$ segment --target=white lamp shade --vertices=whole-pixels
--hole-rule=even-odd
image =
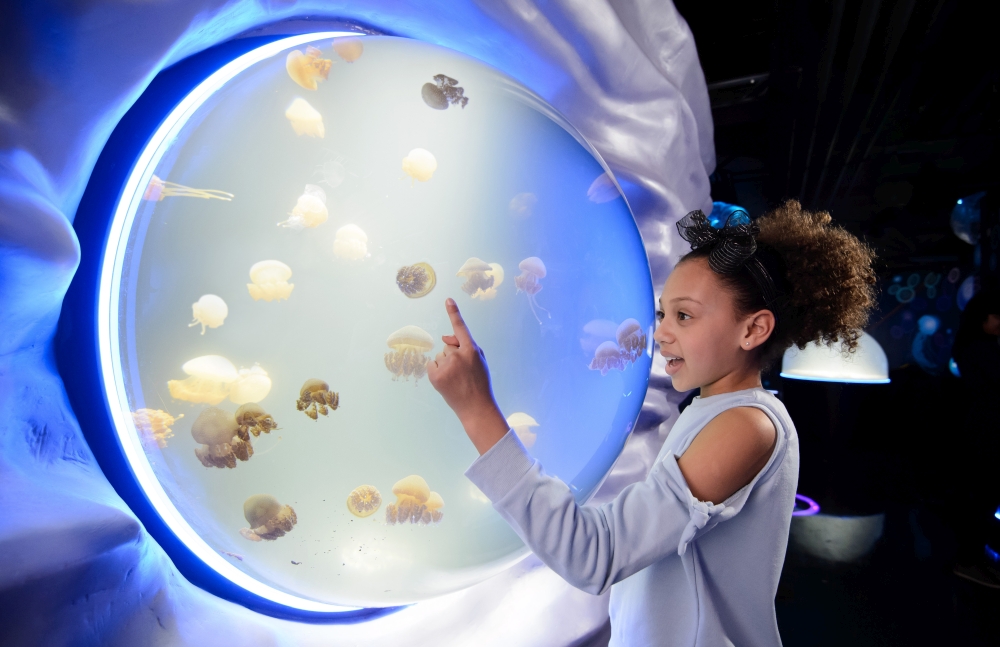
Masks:
[[[862,332],[856,351],[846,357],[841,353],[839,344],[835,344],[831,347],[814,342],[807,345],[805,349],[801,350],[794,346],[786,350],[783,357],[780,375],[786,378],[817,381],[856,383],[889,383],[887,355],[875,339],[866,333]]]

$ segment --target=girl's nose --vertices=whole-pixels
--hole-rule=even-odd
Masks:
[[[662,344],[665,343],[669,343],[673,341],[673,335],[668,328],[667,321],[665,318],[658,325],[654,331],[653,336],[654,341]]]

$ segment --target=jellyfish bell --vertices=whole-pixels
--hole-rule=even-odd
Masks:
[[[414,181],[426,182],[431,179],[438,166],[436,159],[433,154],[426,150],[421,148],[417,148],[410,151],[408,155],[402,159],[402,169],[406,175],[411,177],[411,186]]]
[[[397,498],[396,502],[386,506],[386,523],[391,525],[399,523],[426,524],[439,522],[444,514],[439,511],[444,505],[443,499],[435,492],[431,491],[425,479],[418,475],[410,475],[393,484],[392,492]]]
[[[337,410],[339,406],[339,394],[330,390],[330,386],[323,380],[313,378],[305,381],[300,390],[300,396],[296,403],[297,410],[301,411],[314,420],[318,420],[318,415],[328,416],[330,410]]]
[[[588,189],[587,194],[588,199],[592,202],[598,204],[609,202],[619,197],[620,195],[619,191],[611,177],[606,173],[601,173],[592,183]]]
[[[529,257],[519,262],[520,275],[514,279],[518,292],[525,292],[532,312],[540,325],[541,321],[536,309],[544,310],[551,319],[551,314],[537,303],[535,296],[542,288],[540,281],[547,273],[543,261],[537,257]]]
[[[352,490],[346,501],[348,510],[354,515],[362,518],[367,517],[373,514],[381,507],[382,499],[381,495],[377,488],[371,485],[362,485]]]
[[[333,49],[341,59],[348,63],[352,63],[362,56],[364,48],[362,39],[357,37],[342,37],[333,40]]]
[[[534,208],[537,203],[537,196],[533,193],[520,193],[514,196],[510,201],[508,205],[509,213],[516,218],[525,218],[530,217],[533,213]]]
[[[619,326],[616,331],[616,339],[621,351],[623,360],[633,363],[645,352],[647,339],[645,332],[637,320],[630,318],[624,320]]]
[[[198,301],[192,304],[193,322],[187,327],[193,327],[201,324],[201,334],[204,335],[206,328],[217,328],[223,324],[225,319],[228,315],[228,307],[224,300],[216,295],[211,294],[207,294],[200,297]]]
[[[427,332],[416,326],[408,325],[392,333],[387,340],[387,345],[393,350],[384,356],[385,365],[392,375],[394,380],[400,377],[407,379],[412,376],[417,381],[426,374],[426,365],[429,359],[425,354],[433,348],[434,340]]]
[[[299,231],[305,228],[314,228],[325,222],[328,218],[328,211],[325,203],[326,196],[322,189],[314,185],[307,185],[304,193],[298,197],[297,202],[290,214],[288,220],[278,223],[278,226],[290,228]]]
[[[234,195],[230,193],[217,190],[192,188],[171,182],[165,181],[155,175],[153,175],[143,195],[143,199],[149,201],[161,201],[167,197],[191,197],[205,199],[216,199],[224,201],[231,201]]]
[[[467,260],[458,271],[456,275],[466,278],[461,289],[475,299],[490,300],[496,296],[496,288],[503,282],[504,276],[503,268],[498,263],[487,263],[476,257],[472,257]]]
[[[277,424],[272,415],[267,412],[257,403],[247,403],[240,406],[235,413],[235,419],[238,426],[237,436],[246,442],[251,434],[255,437],[259,437],[261,433],[268,434],[273,430],[278,429]]]
[[[532,447],[536,440],[537,436],[536,432],[531,431],[531,427],[538,427],[539,425],[536,420],[526,413],[520,412],[516,412],[507,417],[506,421],[508,425],[515,433],[526,448]]]
[[[226,358],[216,355],[208,355],[195,358],[185,363],[181,368],[189,377],[183,380],[168,380],[168,388],[172,398],[195,403],[218,404],[228,396],[232,383],[238,379],[239,375],[234,365]]]
[[[235,468],[237,459],[247,461],[253,454],[252,444],[239,437],[239,427],[234,414],[215,407],[208,407],[200,413],[191,428],[191,436],[200,445],[195,450],[195,455],[205,467]]]
[[[174,417],[164,411],[145,408],[140,408],[131,414],[137,431],[144,445],[150,446],[155,444],[160,448],[166,448],[168,439],[174,436],[172,427],[179,419],[184,418],[183,414]]]
[[[459,81],[443,74],[438,74],[433,77],[433,83],[425,83],[421,89],[421,96],[426,105],[436,110],[445,110],[451,105],[460,105],[463,109],[468,103],[468,98],[464,96],[464,89],[458,86]]]
[[[287,282],[293,273],[289,266],[277,260],[265,260],[254,264],[250,269],[249,275],[252,282],[247,285],[250,296],[256,301],[263,300],[267,301],[288,299],[295,285]]]
[[[368,237],[366,233],[359,227],[353,224],[348,224],[337,230],[333,247],[334,254],[340,258],[348,260],[359,260],[364,258],[368,253],[367,245]]]
[[[240,530],[241,535],[252,541],[266,540],[270,541],[280,538],[292,530],[297,521],[297,515],[290,505],[282,505],[274,496],[267,494],[257,494],[246,499],[243,506],[244,516],[250,527]]]
[[[320,50],[309,45],[304,53],[299,50],[293,50],[286,56],[286,70],[290,78],[301,87],[310,90],[318,90],[318,80],[327,80],[332,63],[331,59],[324,59]]]
[[[434,83],[424,83],[421,89],[421,97],[425,104],[435,110],[444,110],[449,107],[449,103],[443,91]]]
[[[403,294],[410,298],[419,298],[427,295],[436,286],[436,274],[429,264],[422,262],[402,267],[397,271],[396,280],[397,286]]]
[[[289,121],[297,136],[305,135],[316,138],[325,138],[325,130],[321,114],[305,100],[301,98],[296,98],[285,112],[285,116]]]
[[[272,382],[267,372],[256,363],[251,369],[241,368],[236,379],[230,386],[229,399],[236,404],[256,403],[265,398],[271,390]]]
[[[622,352],[616,342],[608,341],[599,345],[589,366],[589,370],[599,370],[602,376],[606,375],[610,370],[624,370],[625,366],[625,362],[622,357]]]

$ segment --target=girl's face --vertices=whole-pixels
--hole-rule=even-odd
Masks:
[[[746,372],[751,353],[744,352],[756,346],[758,340],[752,340],[752,328],[744,317],[737,318],[731,294],[718,279],[705,258],[696,258],[678,264],[667,279],[660,299],[659,324],[653,336],[659,344],[660,352],[667,360],[666,373],[671,376],[674,388],[681,392],[703,386],[702,396],[710,395],[711,387],[730,376],[741,376]]]

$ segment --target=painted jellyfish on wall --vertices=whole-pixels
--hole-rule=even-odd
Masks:
[[[251,369],[241,368],[236,379],[230,387],[229,399],[236,404],[256,403],[265,398],[270,391],[272,384],[267,372],[256,363]]]
[[[256,301],[262,300],[267,301],[288,299],[295,285],[287,282],[292,274],[291,268],[282,262],[275,260],[265,260],[254,264],[250,269],[249,273],[251,281],[247,286],[250,296]]]
[[[436,286],[436,275],[432,267],[428,263],[421,262],[413,265],[405,266],[397,270],[396,281],[397,286],[403,294],[410,298],[419,298],[427,295]]]
[[[498,263],[487,263],[476,257],[472,257],[467,260],[458,271],[456,275],[466,279],[460,288],[474,299],[487,300],[493,299],[497,293],[497,289],[502,283],[504,279],[504,270]]]
[[[257,494],[246,499],[243,506],[244,516],[250,527],[240,529],[240,534],[248,540],[258,542],[262,540],[276,540],[292,530],[297,522],[297,516],[293,508],[288,505],[282,505],[274,496],[267,494]]]
[[[296,403],[297,411],[303,411],[306,415],[314,420],[318,420],[318,415],[328,416],[330,410],[337,410],[339,406],[339,394],[330,390],[329,386],[325,381],[317,379],[307,379],[300,390],[300,395]]]
[[[258,403],[248,403],[239,407],[234,415],[238,427],[237,436],[247,442],[251,434],[255,437],[259,437],[261,433],[268,434],[273,430],[279,429],[272,415],[265,411]]]
[[[318,90],[318,81],[327,80],[332,63],[331,59],[324,59],[320,50],[312,46],[307,46],[305,53],[299,50],[293,50],[286,56],[286,70],[290,78],[301,87],[310,90]]]
[[[167,447],[167,440],[173,436],[172,427],[176,421],[184,417],[183,413],[174,417],[164,411],[145,408],[141,408],[132,413],[132,418],[143,444],[147,446],[157,445],[161,449]]]
[[[144,200],[151,201],[161,201],[167,197],[190,197],[206,199],[216,199],[226,201],[231,201],[234,195],[230,193],[217,190],[192,188],[171,182],[165,181],[153,175],[143,195]]]
[[[361,57],[364,50],[364,46],[361,38],[353,37],[344,37],[334,39],[333,44],[333,48],[336,54],[343,60],[348,63],[352,63]]]
[[[396,502],[386,506],[386,523],[391,525],[407,523],[424,525],[440,522],[443,517],[441,509],[444,505],[442,497],[436,492],[431,491],[425,479],[417,475],[410,475],[394,484],[392,491],[397,498]]]
[[[427,150],[420,148],[416,148],[411,150],[407,156],[402,159],[402,169],[406,175],[411,176],[411,187],[415,181],[426,182],[431,179],[438,166],[435,156]]]
[[[347,498],[346,504],[349,511],[356,516],[364,518],[373,514],[380,508],[382,501],[381,495],[377,488],[371,485],[361,485],[352,491]]]
[[[424,102],[430,107],[437,110],[445,110],[451,105],[460,105],[463,109],[468,103],[468,98],[464,96],[464,89],[458,86],[458,81],[443,74],[438,74],[433,77],[433,83],[426,83],[422,86],[421,95]]]
[[[429,359],[425,354],[433,348],[434,340],[427,332],[416,326],[408,325],[392,333],[387,340],[387,345],[393,350],[384,355],[385,365],[395,380],[401,377],[407,379],[412,376],[417,381],[426,374],[426,365]]]
[[[368,239],[367,234],[359,227],[353,224],[348,224],[337,230],[333,247],[334,254],[338,257],[347,260],[359,260],[365,258],[368,253],[367,243]]]
[[[518,266],[522,273],[514,279],[518,292],[525,292],[532,312],[539,324],[542,323],[537,310],[542,310],[551,318],[549,311],[538,304],[535,298],[536,294],[542,290],[540,280],[546,276],[546,267],[539,257],[530,257],[521,261]]]
[[[208,355],[194,358],[183,365],[182,369],[189,377],[183,380],[168,380],[168,388],[172,398],[195,403],[205,403],[213,405],[217,405],[229,395],[231,385],[239,378],[239,374],[234,365],[224,357],[216,355]]]
[[[285,116],[290,123],[297,136],[305,135],[316,138],[325,138],[325,128],[323,122],[322,115],[305,100],[301,98],[296,98],[285,112]]]
[[[217,328],[223,324],[225,319],[228,315],[228,307],[224,300],[216,295],[212,294],[207,294],[200,297],[198,301],[192,304],[193,321],[187,327],[193,327],[201,324],[201,334],[204,335],[207,328]]]
[[[536,420],[529,415],[523,412],[516,412],[508,416],[506,421],[508,425],[515,433],[526,448],[530,448],[534,445],[538,434],[530,429],[539,425]]]
[[[247,461],[253,454],[253,448],[249,441],[239,437],[239,427],[234,414],[215,407],[209,407],[202,411],[192,426],[191,431],[192,436],[199,445],[195,450],[195,455],[205,467],[228,468],[236,468],[236,460]]]
[[[322,188],[311,184],[307,184],[303,193],[298,198],[295,206],[289,214],[289,218],[283,222],[279,222],[278,226],[290,228],[296,231],[300,231],[305,228],[314,228],[325,222],[328,218],[328,211],[326,205],[326,195]]]

